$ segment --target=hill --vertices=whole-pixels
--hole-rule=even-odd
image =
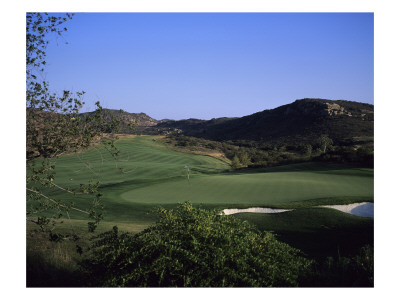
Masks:
[[[173,120],[169,120],[158,123],[156,127],[158,132],[166,134],[174,132],[177,133],[181,133],[187,135],[196,136],[200,136],[202,137],[201,133],[203,133],[213,126],[223,124],[228,121],[237,119],[239,118],[231,118],[223,117],[221,118],[214,118],[210,120],[204,120],[191,118],[177,121]]]
[[[128,133],[165,135],[169,134],[190,136],[217,141],[257,141],[263,144],[278,145],[303,144],[315,142],[317,138],[323,134],[327,134],[336,144],[352,144],[356,140],[373,140],[374,124],[374,106],[370,104],[341,100],[311,99],[306,98],[273,109],[269,109],[239,118],[230,118],[224,117],[205,120],[191,118],[177,121],[168,119],[159,121],[143,113],[131,113],[120,110],[103,109],[105,120],[111,120],[111,116],[118,118],[121,122],[121,128],[120,133]],[[94,113],[89,112],[80,114],[84,118]]]
[[[185,135],[221,141],[226,140],[247,140],[262,141],[270,143],[277,143],[310,142],[314,141],[322,134],[327,134],[336,142],[340,142],[357,137],[373,137],[374,117],[374,105],[342,100],[310,99],[301,99],[292,103],[239,118],[221,118],[209,120],[202,120],[192,119],[159,123],[155,126],[161,131],[170,131],[176,130]]]
[[[120,133],[133,133],[133,131],[130,127],[132,124],[134,127],[136,132],[140,131],[141,132],[145,130],[158,124],[158,121],[152,118],[146,114],[142,112],[143,113],[132,113],[126,112],[122,110],[107,109],[103,109],[104,113],[104,119],[110,121],[112,116],[121,120],[121,128]],[[89,112],[80,114],[83,117],[93,114],[95,112]]]

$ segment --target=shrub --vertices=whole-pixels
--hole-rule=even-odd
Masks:
[[[231,165],[232,169],[237,169],[241,167],[240,159],[239,159],[237,155],[236,154],[232,160],[232,164]]]
[[[312,153],[312,146],[309,144],[307,144],[302,147],[301,148],[301,153],[305,155],[306,157],[310,157]]]
[[[272,233],[261,232],[248,223],[232,216],[220,215],[217,210],[211,211],[194,207],[187,202],[172,210],[159,209],[159,221],[153,226],[136,235],[132,235],[125,233],[119,234],[117,226],[112,231],[99,235],[94,245],[93,254],[90,259],[85,261],[82,265],[89,276],[96,279],[92,284],[96,286],[169,287],[218,287],[239,286],[243,287],[264,286],[297,286],[301,275],[309,268],[311,262],[300,255],[300,251],[278,241]]]
[[[359,253],[353,257],[340,257],[335,258],[331,257],[327,257],[325,261],[313,264],[312,268],[313,270],[307,278],[302,278],[303,280],[300,285],[304,286],[321,287],[374,287],[374,258],[373,247],[369,245],[366,245],[359,249]]]

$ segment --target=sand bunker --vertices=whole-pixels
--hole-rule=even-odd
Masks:
[[[366,202],[362,202],[364,203],[356,203],[345,205],[325,205],[320,207],[326,207],[336,209],[346,213],[348,213],[359,216],[366,217],[374,217],[374,203]]]
[[[345,205],[324,205],[318,207],[324,207],[336,209],[346,213],[364,217],[369,217],[374,218],[374,203],[366,202],[361,203],[356,203]],[[226,215],[230,215],[240,213],[244,213],[248,212],[253,213],[269,213],[267,214],[276,213],[280,213],[290,211],[294,209],[278,209],[258,207],[251,207],[253,208],[239,209],[224,209],[222,212]]]
[[[233,214],[249,212],[254,213],[280,213],[288,211],[292,211],[291,210],[285,209],[275,209],[269,208],[255,207],[251,207],[253,208],[239,209],[224,209],[223,212],[225,215],[229,215]]]

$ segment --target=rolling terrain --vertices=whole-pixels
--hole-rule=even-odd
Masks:
[[[90,178],[101,182],[101,191],[104,195],[104,202],[107,208],[107,221],[134,221],[138,213],[136,207],[144,208],[153,206],[172,205],[188,201],[194,204],[220,208],[243,207],[255,205],[269,207],[295,207],[302,203],[319,199],[329,199],[320,202],[326,204],[335,204],[333,199],[345,197],[373,201],[373,170],[365,168],[356,168],[337,164],[303,163],[265,169],[232,171],[227,163],[214,157],[174,151],[163,144],[161,137],[142,136],[131,138],[122,138],[116,143],[122,154],[117,162],[102,150],[96,148],[77,155],[68,155],[59,159],[56,169],[57,175],[56,184],[73,189]],[[62,196],[62,190],[53,196]],[[189,178],[185,167],[189,166]]]
[[[276,234],[278,239],[302,251],[306,257],[323,261],[329,256],[335,257],[356,255],[361,247],[368,244],[373,245],[374,222],[372,218],[355,216],[331,209],[317,206],[328,204],[342,204],[368,201],[373,203],[373,169],[326,163],[311,162],[252,170],[233,170],[226,161],[210,156],[176,151],[164,142],[164,136],[122,136],[116,144],[121,151],[120,158],[116,161],[102,148],[98,145],[80,153],[61,156],[57,161],[55,183],[64,188],[77,189],[81,183],[86,183],[91,179],[101,181],[100,191],[103,195],[102,202],[105,208],[104,220],[100,222],[97,233],[109,230],[116,225],[123,231],[139,233],[157,221],[156,207],[173,209],[180,203],[189,201],[196,206],[221,210],[225,208],[241,208],[257,206],[294,209],[285,213],[269,214],[245,213],[229,216],[231,218],[241,218],[255,225],[261,230],[271,231]],[[82,284],[76,273],[81,256],[76,253],[76,246],[72,240],[59,243],[50,242],[47,235],[38,231],[36,225],[27,222],[28,286],[61,286],[78,286]],[[67,235],[71,228],[81,237],[81,246],[89,247],[86,215],[70,212],[71,221],[65,218],[58,222],[57,231]],[[61,190],[50,189],[47,194],[51,197],[81,204],[90,203],[91,199],[85,195],[72,195]],[[187,171],[186,166],[190,167],[189,180]]]
[[[188,147],[183,147],[158,133],[172,133],[198,136],[218,140],[245,138],[249,140],[259,138],[272,144],[313,141],[320,133],[328,133],[336,145],[350,140],[355,142],[366,141],[373,145],[373,106],[338,101],[326,104],[323,100],[300,100],[286,106],[241,118],[223,118],[206,121],[199,120],[165,121],[160,122],[143,115],[130,114],[123,119],[124,124],[142,124],[138,133],[148,132],[153,135],[132,135],[122,134],[116,144],[120,154],[117,160],[113,158],[104,147],[96,143],[81,152],[61,155],[57,160],[55,171],[54,184],[62,189],[50,188],[43,193],[54,199],[77,203],[81,209],[88,208],[92,197],[78,192],[74,195],[61,189],[78,190],[81,184],[100,182],[101,202],[105,209],[104,218],[100,223],[97,232],[109,231],[116,225],[123,231],[135,233],[141,232],[157,221],[156,208],[175,209],[179,203],[190,201],[194,206],[221,211],[226,208],[268,207],[289,209],[290,211],[274,214],[241,213],[228,217],[246,220],[262,231],[272,231],[278,239],[302,251],[305,256],[322,262],[329,256],[339,259],[356,255],[361,247],[374,244],[374,218],[360,217],[320,206],[374,201],[374,169],[359,165],[307,159],[301,162],[254,168],[233,168],[230,159],[220,149],[206,140],[202,140],[202,147],[191,145],[192,139],[187,141]],[[57,285],[61,282],[67,286],[79,286],[79,280],[71,273],[79,269],[78,262],[82,259],[78,255],[73,241],[67,241],[62,245],[49,242],[47,236],[37,230],[34,224],[27,222],[27,248],[29,281],[32,286],[41,286],[45,281],[48,286]],[[68,217],[64,215],[57,225],[59,232],[68,235],[71,229],[82,238],[81,244],[89,246],[86,215],[71,211]],[[319,283],[326,287],[330,281],[329,277],[326,282]],[[128,127],[123,127],[122,132],[130,132]],[[116,117],[122,114],[114,111]],[[240,148],[234,144],[232,149]]]
[[[247,219],[263,230],[274,231],[282,240],[315,256],[336,253],[338,244],[343,251],[348,251],[364,244],[373,242],[373,219],[355,216],[327,208],[321,208],[316,206],[331,204],[342,204],[358,202],[373,202],[373,170],[337,164],[309,162],[254,170],[245,170],[233,171],[225,161],[209,156],[174,151],[164,143],[163,137],[145,136],[125,136],[116,143],[121,151],[120,159],[116,162],[100,148],[93,148],[78,155],[65,155],[59,159],[56,169],[57,175],[55,183],[61,187],[74,189],[90,178],[101,182],[102,202],[105,207],[105,218],[100,228],[105,229],[115,224],[129,231],[139,231],[156,221],[154,211],[157,207],[172,208],[181,203],[189,201],[197,206],[220,209],[229,208],[243,208],[255,206],[295,209],[289,212],[271,215],[263,214],[245,213],[231,216]],[[85,195],[72,196],[62,191],[50,192],[51,197],[79,202],[90,201]],[[71,212],[71,217],[79,228],[85,225],[80,214]],[[187,172],[186,165],[190,167],[189,180]]]
[[[356,137],[373,137],[373,131],[374,109],[373,105],[342,100],[308,99],[301,99],[292,103],[239,118],[221,118],[209,120],[199,120],[191,119],[158,123],[155,127],[170,131],[177,130],[185,135],[199,137],[214,140],[249,140],[262,141],[275,144],[280,143],[312,143],[322,134],[328,134],[337,144]]]
[[[308,98],[297,100],[292,103],[275,108],[266,110],[238,118],[221,117],[208,120],[194,119],[194,118],[179,120],[156,120],[143,113],[131,113],[108,109],[103,110],[122,121],[121,133],[150,134],[156,135],[163,134],[180,134],[219,141],[234,140],[249,140],[260,141],[270,144],[312,143],[322,134],[328,134],[336,144],[347,143],[355,138],[364,137],[373,137],[374,119],[374,105],[344,100],[332,100]],[[127,124],[135,125],[135,129],[129,128]],[[81,116],[91,115],[89,113],[85,113]]]

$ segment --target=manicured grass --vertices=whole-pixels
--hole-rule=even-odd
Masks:
[[[301,171],[272,172],[243,174],[229,174],[206,176],[193,176],[189,182],[177,179],[137,188],[121,194],[122,198],[129,202],[152,203],[171,203],[182,202],[187,200],[196,203],[225,204],[229,206],[236,204],[275,206],[292,202],[313,199],[332,197],[354,196],[363,197],[373,197],[373,177],[364,176],[365,172],[361,170],[354,174],[354,170],[349,170],[349,173],[344,172],[340,175],[326,171],[305,170]]]
[[[168,147],[160,141],[161,137],[142,136],[140,137],[123,137],[116,143],[121,153],[118,161],[114,160],[104,149],[98,146],[78,155],[65,155],[57,161],[55,183],[65,188],[78,188],[80,183],[86,183],[92,178],[101,182],[101,191],[104,195],[102,200],[105,207],[105,223],[145,228],[156,220],[152,211],[159,206],[171,208],[185,201],[208,208],[241,208],[255,206],[290,208],[302,208],[325,204],[342,204],[367,201],[373,201],[373,169],[355,168],[343,165],[316,163],[305,163],[274,167],[263,169],[231,171],[229,165],[225,162],[210,156],[178,152]],[[255,220],[260,228],[275,231],[290,236],[288,227],[284,230],[278,226],[282,222],[295,222],[292,232],[303,231],[304,225],[319,231],[324,222],[336,214],[343,217],[332,219],[338,223],[344,223],[340,218],[354,218],[338,212],[314,210],[303,210],[277,215],[244,214]],[[53,190],[48,194],[55,198],[68,199],[83,206],[88,199],[86,195],[73,196],[66,192]],[[86,227],[86,222],[79,222],[83,215],[71,213],[71,217],[75,220],[77,226]],[[190,166],[190,179],[187,178],[186,165]],[[293,234],[289,239],[295,239],[297,234]],[[266,224],[275,225],[269,229]]]
[[[289,208],[309,206],[321,204],[339,204],[366,201],[373,201],[373,169],[353,168],[341,165],[316,163],[305,163],[254,170],[244,170],[232,172],[229,165],[225,162],[210,156],[178,152],[167,147],[160,141],[160,137],[142,136],[138,137],[121,138],[116,144],[121,153],[117,162],[103,149],[97,147],[78,155],[70,155],[60,158],[57,163],[55,183],[65,188],[78,188],[80,183],[87,183],[90,177],[101,182],[102,201],[106,208],[105,221],[126,222],[140,224],[150,224],[155,218],[149,213],[156,205],[170,207],[185,201],[198,205],[221,208],[259,206]],[[64,192],[53,190],[49,194],[55,198],[72,199],[83,206],[88,197],[84,195],[73,196]],[[190,179],[187,178],[186,165],[190,167]],[[80,215],[72,214],[72,218],[79,219]]]
[[[117,162],[102,147],[98,146],[79,155],[68,155],[60,158],[57,162],[55,183],[64,188],[77,189],[81,183],[88,183],[90,179],[101,182],[101,192],[105,195],[102,199],[107,211],[106,220],[118,222],[147,222],[148,217],[147,212],[156,205],[166,203],[161,199],[157,203],[145,201],[128,201],[120,195],[131,190],[148,186],[150,188],[158,183],[178,181],[187,184],[187,172],[184,168],[187,164],[190,169],[190,177],[200,174],[211,174],[229,170],[230,166],[225,162],[209,156],[177,152],[167,148],[163,143],[159,142],[157,137],[142,136],[131,138],[121,138],[117,143],[120,154]],[[47,195],[59,199],[72,200],[84,207],[89,199],[86,195],[72,195],[59,190],[53,189]],[[80,214],[71,214],[72,218],[82,218]],[[178,199],[174,203],[183,202]]]
[[[274,214],[248,213],[243,213],[232,216],[249,221],[257,226],[260,230],[271,231],[277,234],[278,239],[287,243],[294,247],[299,249],[312,258],[323,259],[328,256],[336,257],[345,256],[352,256],[356,254],[359,248],[367,244],[373,245],[374,229],[374,223],[372,218],[359,217],[331,209],[323,208],[301,208],[289,212]]]
[[[143,136],[139,137],[123,137],[116,143],[121,152],[118,162],[113,160],[106,150],[97,146],[78,155],[65,155],[57,160],[55,183],[64,188],[78,188],[81,183],[88,183],[90,179],[101,181],[102,202],[105,207],[105,219],[100,223],[97,233],[109,230],[116,224],[122,231],[139,232],[156,221],[155,208],[161,206],[168,209],[176,207],[178,203],[189,201],[197,206],[220,209],[259,206],[281,208],[296,208],[294,211],[278,214],[263,214],[247,213],[230,216],[248,220],[262,230],[273,231],[278,235],[278,239],[304,251],[310,257],[323,259],[327,256],[352,255],[364,244],[373,244],[373,219],[354,216],[330,209],[312,207],[324,204],[345,204],[357,202],[373,201],[373,170],[326,163],[304,163],[260,169],[232,171],[227,163],[214,157],[174,151],[160,141],[161,137]],[[61,246],[47,241],[48,237],[36,232],[31,235],[34,225],[28,223],[27,238],[28,278],[32,285],[41,285],[44,281],[45,286],[57,285],[61,282],[73,286],[79,285],[78,280],[73,280],[80,256],[76,253],[73,242],[66,242]],[[46,192],[48,196],[66,201],[73,201],[81,208],[91,199],[86,195],[74,195],[53,189]],[[82,243],[89,245],[85,215],[71,212],[72,224],[76,233],[86,236]],[[57,228],[66,232],[71,230],[70,223],[66,221]],[[187,178],[186,165],[190,166],[190,179]],[[46,265],[50,269],[41,269]],[[41,278],[36,283],[35,278]]]

